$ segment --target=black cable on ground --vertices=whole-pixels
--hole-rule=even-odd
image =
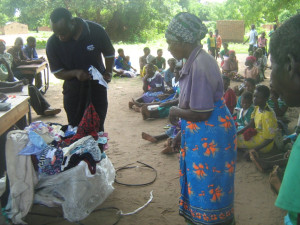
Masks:
[[[118,181],[117,178],[115,178],[115,183],[116,183],[127,186],[144,186],[149,185],[155,182],[155,181],[157,177],[157,170],[151,166],[142,162],[138,161],[136,162],[139,163],[143,165],[143,167],[149,168],[153,170],[155,172],[155,176],[153,180],[149,182],[142,184],[128,184]],[[127,169],[131,169],[141,167],[139,166],[129,166],[133,164],[134,163],[131,163],[127,165],[120,168],[116,170],[116,177],[117,177],[118,170],[119,171]]]

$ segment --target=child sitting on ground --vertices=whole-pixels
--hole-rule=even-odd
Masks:
[[[134,72],[138,71],[133,67],[132,66],[132,65],[130,61],[130,56],[125,56],[125,63],[126,63],[130,66],[131,70],[133,70]]]
[[[245,91],[241,96],[241,104],[242,108],[240,109],[238,113],[236,122],[237,124],[237,129],[238,131],[242,129],[250,123],[251,119],[251,115],[254,109],[253,102],[253,95],[251,92]]]
[[[255,85],[255,80],[251,78],[246,78],[244,81],[244,83],[242,83],[242,88],[241,86],[240,90],[236,91],[236,93],[239,92],[237,95],[239,95],[238,101],[237,102],[236,109],[239,110],[242,108],[241,101],[241,95],[240,97],[241,93],[242,93],[246,91],[251,92],[253,94],[255,90],[256,84]]]
[[[155,71],[159,71],[158,67],[153,63],[155,59],[155,57],[153,55],[149,54],[148,56],[147,54],[146,60],[146,64],[143,68],[142,72],[141,73],[141,77],[144,77],[146,74],[146,70],[147,64],[151,63],[152,64],[154,65]]]
[[[279,128],[282,130],[282,134],[285,135],[289,134],[288,133],[288,123],[290,122],[286,115],[287,109],[288,111],[288,107],[285,102],[286,101],[281,100],[278,94],[273,90],[272,85],[270,90],[271,92],[269,100],[268,99],[267,103],[274,111],[275,112]]]
[[[222,61],[221,62],[221,68],[223,65],[225,60],[228,59],[229,55],[228,43],[223,43],[223,48],[222,52],[221,50],[219,54]]]
[[[170,58],[168,61],[169,69],[167,69],[164,73],[164,80],[166,84],[168,87],[172,88],[172,79],[173,79],[175,75],[174,76],[174,71],[176,64],[176,59],[174,58]]]
[[[166,61],[164,57],[162,57],[163,53],[163,50],[162,49],[158,49],[157,52],[157,57],[155,57],[154,61],[152,63],[157,66],[157,67],[160,73],[161,72],[164,70],[165,70],[166,66]]]
[[[237,145],[239,150],[249,150],[253,149],[258,152],[263,153],[267,153],[272,150],[277,129],[277,121],[276,116],[273,110],[267,105],[267,101],[270,95],[270,91],[268,87],[264,85],[260,85],[256,87],[254,94],[254,103],[255,107],[253,112],[251,116],[251,121],[247,126],[242,129],[238,131]]]
[[[144,103],[152,103],[156,101],[158,96],[163,94],[165,90],[164,85],[164,81],[161,75],[157,70],[156,72],[155,66],[150,63],[146,65],[146,74],[143,81],[143,89],[144,93],[142,96],[131,102],[129,102],[129,108],[132,108],[134,104],[138,107],[142,107]]]
[[[265,74],[265,70],[267,67],[267,58],[264,54],[263,56],[263,52],[261,48],[259,48],[255,51],[254,56],[257,59],[255,65],[258,69],[259,71],[259,75],[260,81],[264,81],[262,80],[266,79]]]
[[[180,150],[173,147],[172,146],[172,142],[173,140],[179,132],[181,128],[181,121],[180,120],[175,123],[164,133],[159,135],[153,136],[144,132],[142,132],[142,138],[153,143],[155,143],[159,141],[167,139],[167,141],[165,145],[163,146],[165,147],[162,152],[164,154],[178,153],[179,151]]]
[[[162,100],[161,103],[154,108],[151,108],[151,106],[144,105],[141,110],[142,115],[144,120],[148,119],[149,118],[163,118],[169,116],[169,111],[172,106],[174,106],[178,105],[179,101],[179,78],[180,76],[179,71],[181,70],[182,66],[176,66],[174,73],[175,73],[175,77],[173,77],[172,82],[172,86],[174,94],[170,95],[171,96],[166,99],[168,100]],[[150,110],[149,108],[150,106]]]
[[[224,92],[223,98],[224,98],[226,105],[229,110],[232,115],[233,113],[237,103],[236,96],[233,90],[229,87],[230,85],[230,79],[226,76],[223,75],[222,78],[223,78]]]
[[[245,63],[246,67],[244,73],[244,77],[247,78],[251,78],[255,80],[257,84],[258,83],[260,82],[260,80],[258,68],[254,65],[256,61],[256,58],[253,56],[248,56]]]
[[[236,58],[236,55],[234,50],[230,50],[229,53],[229,58],[225,60],[223,65],[222,68],[222,73],[227,76],[231,79],[236,81],[240,81],[243,77],[241,77],[238,73],[238,62]]]

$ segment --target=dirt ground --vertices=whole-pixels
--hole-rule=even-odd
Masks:
[[[163,127],[168,124],[168,119],[143,120],[141,114],[128,109],[128,102],[131,98],[140,96],[142,92],[142,82],[140,78],[131,79],[113,79],[109,86],[108,94],[109,104],[105,128],[109,135],[109,148],[107,154],[116,169],[131,163],[138,165],[137,160],[153,167],[157,172],[157,178],[153,184],[146,186],[132,187],[114,184],[115,190],[99,208],[108,207],[117,207],[125,213],[130,212],[140,207],[147,202],[153,189],[153,201],[141,211],[131,216],[123,216],[119,221],[118,225],[135,225],[139,224],[148,225],[174,225],[185,224],[184,220],[178,213],[178,199],[180,191],[179,180],[179,165],[177,155],[164,155],[160,153],[163,148],[163,142],[155,144],[149,143],[141,138],[142,131],[152,134],[159,134],[165,131]],[[268,181],[268,173],[263,174],[259,172],[253,164],[239,158],[236,169],[235,188],[235,217],[238,225],[282,225],[285,212],[274,206],[276,195],[271,191]],[[152,170],[139,167],[134,169],[123,171],[119,177],[122,182],[145,183],[153,179],[154,175]],[[95,212],[79,224],[92,225],[111,225],[116,221],[115,210]],[[45,96],[50,103],[52,107],[63,109],[62,96],[62,82],[57,80],[51,75],[51,85]],[[61,219],[32,215],[28,215],[26,219],[30,225],[51,224],[73,224]],[[55,122],[66,124],[67,120],[64,110],[55,117],[41,117],[32,112],[33,121],[39,120]],[[33,206],[33,212],[40,212],[58,216],[62,213],[57,209],[51,209],[40,206]],[[243,71],[246,55],[238,55],[240,71]],[[269,77],[271,71],[267,69],[267,76]],[[298,117],[297,113],[293,113],[293,118]],[[236,84],[232,82],[231,87]],[[265,82],[270,82],[268,78]]]

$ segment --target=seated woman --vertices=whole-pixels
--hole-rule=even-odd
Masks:
[[[131,102],[129,102],[129,106],[131,109],[134,105],[138,107],[142,107],[145,103],[154,103],[158,101],[159,101],[158,96],[164,94],[165,89],[164,86],[164,81],[160,73],[156,71],[156,70],[153,64],[150,63],[146,65],[146,74],[143,81],[143,88],[144,94],[140,97],[136,99]]]
[[[11,55],[8,53],[4,52],[5,50],[5,42],[0,40],[0,92],[7,93],[17,92],[21,92],[23,88],[24,85],[28,84],[28,80],[26,79],[21,80],[23,81],[19,81],[15,78],[10,66],[12,62],[10,59],[12,59]],[[47,116],[54,115],[60,113],[61,109],[54,109],[50,108],[50,105],[35,86],[31,85],[28,86],[30,101],[29,99],[30,105],[31,105],[38,115],[43,115]]]
[[[253,95],[251,92],[245,91],[241,96],[241,108],[237,116],[236,122],[237,124],[237,129],[238,131],[242,129],[250,123],[251,119],[251,115],[254,109],[253,102]]]
[[[224,59],[224,63],[222,67],[222,74],[223,74],[233,80],[238,81],[242,80],[242,78],[238,73],[238,62],[236,58],[235,52],[234,50],[230,50],[229,53],[229,58],[225,60]]]
[[[116,72],[116,75],[114,76],[127,77],[131,78],[136,76],[136,70],[129,65],[130,62],[126,60],[126,57],[124,53],[124,50],[120,48],[119,50],[118,48],[118,54],[119,54],[115,59],[115,67],[114,72]]]
[[[24,79],[28,79],[30,85],[31,84],[32,84],[34,79],[35,81],[35,85],[38,89],[42,87],[42,80],[41,73],[35,74],[23,74],[17,67],[21,65],[37,64],[41,63],[45,61],[43,58],[33,59],[29,59],[25,54],[22,49],[23,47],[23,41],[21,37],[17,37],[15,41],[14,46],[10,48],[7,52],[11,54],[13,58],[13,63],[12,61],[11,69],[13,72],[14,76],[20,80],[26,78]]]
[[[175,75],[176,76],[172,78],[172,90],[175,94],[169,94],[169,96],[165,99],[161,100],[159,105],[155,105],[158,107],[152,108],[153,106],[149,108],[146,104],[141,108],[141,112],[144,120],[148,119],[149,118],[164,118],[168,116],[169,116],[169,111],[172,106],[174,106],[178,105],[179,101],[179,80],[180,76],[179,71],[181,70],[182,66],[176,66],[174,70]]]
[[[249,150],[253,149],[257,152],[264,153],[270,152],[272,150],[277,129],[277,121],[276,116],[273,110],[267,105],[267,101],[270,95],[270,91],[268,87],[264,85],[260,85],[256,87],[254,94],[254,103],[255,107],[253,112],[251,116],[251,121],[247,126],[242,129],[238,131],[237,145],[239,150]]]
[[[244,77],[247,78],[251,78],[255,80],[257,84],[258,83],[260,82],[259,72],[258,68],[254,65],[256,61],[256,58],[253,56],[248,56],[245,63],[246,67],[244,73]]]

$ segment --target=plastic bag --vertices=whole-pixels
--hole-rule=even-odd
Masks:
[[[60,205],[62,206],[65,218],[72,222],[83,220],[111,194],[114,189],[112,185],[115,177],[115,170],[110,160],[107,157],[97,164],[96,172],[93,176],[90,172],[86,163],[82,162],[74,168],[52,176],[42,177],[36,187],[35,201],[33,202],[45,205],[49,207]]]

